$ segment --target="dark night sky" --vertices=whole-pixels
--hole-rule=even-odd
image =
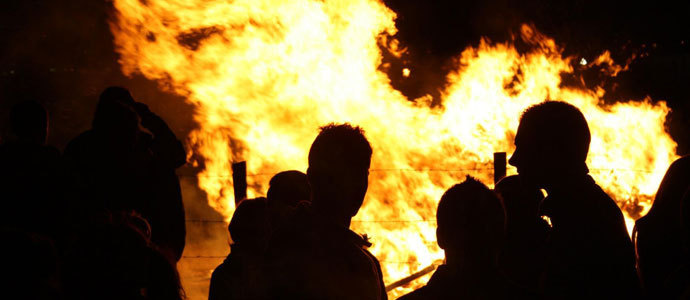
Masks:
[[[649,94],[653,99],[666,99],[675,111],[669,121],[672,135],[680,144],[679,152],[686,153],[690,142],[688,131],[690,120],[690,93],[687,89],[690,78],[690,1],[650,1],[642,3],[613,1],[605,2],[592,0],[567,2],[543,0],[516,1],[500,0],[478,1],[430,1],[386,0],[386,4],[398,13],[398,38],[410,50],[407,59],[417,75],[408,80],[392,77],[393,84],[411,98],[438,90],[443,85],[448,61],[468,46],[477,44],[482,35],[496,41],[506,40],[524,22],[531,23],[565,47],[566,54],[593,57],[608,48],[619,63],[644,46],[650,56],[634,61],[629,72],[619,75],[615,82],[607,83],[617,88],[608,96],[614,99],[640,99]],[[43,1],[31,0],[5,0],[0,5],[0,118],[6,120],[8,107],[21,99],[38,99],[50,110],[52,121],[50,143],[63,148],[69,139],[88,127],[98,93],[106,86],[116,84],[129,86],[138,98],[158,100],[147,102],[164,117],[174,117],[171,127],[181,135],[193,128],[189,106],[175,96],[160,91],[156,84],[140,77],[128,78],[121,74],[113,48],[111,35],[106,21],[112,9],[109,1],[85,0]],[[5,123],[0,123],[4,135]]]

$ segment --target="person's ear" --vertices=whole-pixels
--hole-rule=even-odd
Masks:
[[[436,234],[437,244],[438,244],[440,248],[445,250],[447,245],[445,243],[445,232],[439,227],[438,226],[436,230]]]
[[[307,177],[307,181],[310,183],[313,182],[314,176],[314,172],[312,168],[308,168],[306,172]]]

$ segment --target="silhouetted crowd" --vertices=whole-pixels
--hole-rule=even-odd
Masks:
[[[519,173],[502,179],[492,190],[471,176],[446,190],[437,207],[437,241],[446,258],[424,286],[398,299],[690,299],[690,158],[684,156],[671,165],[660,186],[649,213],[637,221],[630,239],[621,210],[588,174],[586,161],[591,137],[586,119],[576,107],[560,101],[547,101],[524,110],[514,140],[516,149],[509,161]],[[12,138],[0,146],[0,191],[3,203],[1,230],[5,239],[3,246],[4,295],[11,299],[185,299],[176,268],[185,246],[185,219],[178,177],[174,171],[186,162],[186,151],[165,122],[121,87],[108,87],[100,96],[91,129],[74,138],[62,153],[46,144],[48,117],[45,109],[36,102],[21,102],[11,109]],[[307,172],[285,171],[272,177],[266,197],[241,200],[228,226],[232,242],[230,254],[212,273],[208,300],[243,299],[388,299],[379,262],[367,249],[372,245],[366,236],[349,230],[351,220],[362,206],[367,191],[372,149],[361,128],[345,123],[322,126],[309,151]]]
[[[73,139],[62,154],[53,147],[45,145],[48,132],[48,114],[41,105],[33,101],[19,102],[10,111],[10,125],[13,136],[0,146],[0,195],[3,205],[0,229],[4,234],[2,270],[4,274],[2,299],[183,299],[184,295],[176,268],[185,246],[185,217],[179,182],[175,169],[186,163],[186,153],[181,143],[162,119],[148,109],[147,105],[135,101],[126,89],[112,86],[101,93],[91,128]]]

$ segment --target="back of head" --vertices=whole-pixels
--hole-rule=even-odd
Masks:
[[[301,201],[309,201],[310,193],[310,189],[306,174],[302,172],[294,170],[281,172],[272,177],[269,183],[269,188],[267,194],[267,198],[270,204],[274,202],[279,202],[283,205],[294,207]]]
[[[130,103],[131,98],[128,91],[121,88],[108,88],[101,94],[99,102],[97,106],[92,125],[93,129],[108,138],[109,143],[116,147],[129,148],[134,144],[139,131],[139,118]]]
[[[251,251],[255,251],[257,254],[264,249],[268,240],[270,232],[269,228],[267,207],[265,198],[245,199],[238,206],[233,215],[228,227],[233,243],[233,247],[240,246]]]
[[[126,88],[117,86],[112,86],[107,88],[100,94],[99,99],[99,105],[106,104],[104,103],[120,102],[126,105],[133,105],[135,101],[130,92]]]
[[[368,172],[372,153],[372,149],[361,128],[346,123],[344,124],[330,124],[321,128],[320,132],[311,146],[308,159],[309,167],[307,174],[314,198],[311,200],[315,203],[325,198],[336,199],[339,203],[333,203],[325,204],[338,213],[354,216],[362,204],[368,185]]]
[[[333,174],[337,174],[340,170],[361,169],[368,169],[372,153],[372,149],[361,128],[346,123],[342,124],[330,124],[320,128],[320,132],[311,146],[308,158],[309,168],[321,170]]]
[[[103,128],[113,126],[120,122],[124,122],[132,116],[126,111],[131,111],[134,115],[135,113],[132,107],[134,101],[128,90],[121,87],[108,87],[103,91],[99,97],[99,101],[96,108],[93,123],[93,128]]]
[[[669,167],[660,184],[651,207],[648,213],[642,219],[647,220],[644,222],[650,222],[650,219],[657,219],[653,222],[660,222],[672,226],[678,226],[677,211],[681,200],[686,191],[690,186],[688,179],[690,176],[690,156],[684,156],[673,162]]]
[[[530,107],[521,115],[519,130],[522,129],[525,138],[530,141],[538,144],[538,147],[545,148],[551,150],[543,154],[549,154],[556,155],[560,158],[577,163],[584,163],[588,153],[591,137],[588,125],[584,116],[578,108],[565,102],[557,101],[547,101]]]
[[[447,255],[454,253],[465,253],[469,255],[480,253],[495,254],[500,247],[504,234],[505,215],[502,202],[495,194],[482,183],[473,178],[468,176],[465,181],[452,187],[444,193],[439,203],[437,213],[437,235],[439,246],[445,250]]]
[[[13,106],[10,113],[10,119],[12,132],[19,140],[41,144],[44,144],[47,136],[48,120],[48,116],[46,111],[40,103],[33,101],[24,101]]]
[[[267,206],[272,230],[289,220],[295,211],[300,202],[310,202],[310,188],[306,174],[299,171],[292,170],[282,172],[272,177],[269,183],[269,188],[267,194]]]

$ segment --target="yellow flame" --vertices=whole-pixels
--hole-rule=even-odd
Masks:
[[[412,102],[390,86],[388,76],[378,69],[382,58],[377,42],[396,33],[395,13],[376,0],[246,0],[226,1],[114,0],[117,16],[110,24],[125,74],[140,73],[183,96],[195,106],[194,117],[199,126],[187,139],[194,152],[203,158],[204,170],[199,174],[198,185],[207,193],[209,205],[230,219],[234,209],[230,163],[246,159],[248,166],[249,197],[262,195],[272,174],[289,169],[306,170],[306,154],[319,126],[331,122],[352,122],[363,127],[374,149],[369,189],[365,203],[353,222],[353,230],[367,233],[375,243],[371,251],[381,260],[386,283],[390,283],[426,267],[444,256],[435,242],[435,212],[438,200],[445,190],[469,173],[488,184],[492,181],[492,158],[495,151],[514,151],[513,139],[520,114],[527,106],[549,99],[560,99],[578,106],[588,119],[593,134],[589,162],[594,177],[623,208],[630,222],[645,212],[667,167],[675,157],[675,144],[664,130],[664,119],[669,110],[663,102],[641,101],[608,105],[603,102],[604,89],[589,90],[561,87],[561,73],[573,73],[572,58],[563,57],[555,42],[528,25],[521,28],[522,38],[535,47],[529,53],[519,53],[512,44],[483,41],[475,48],[468,48],[462,52],[442,94],[442,105],[431,107],[426,96]],[[390,292],[391,298],[403,294],[426,282],[428,276]],[[605,54],[598,63],[614,64]],[[397,42],[387,42],[401,51]]]

